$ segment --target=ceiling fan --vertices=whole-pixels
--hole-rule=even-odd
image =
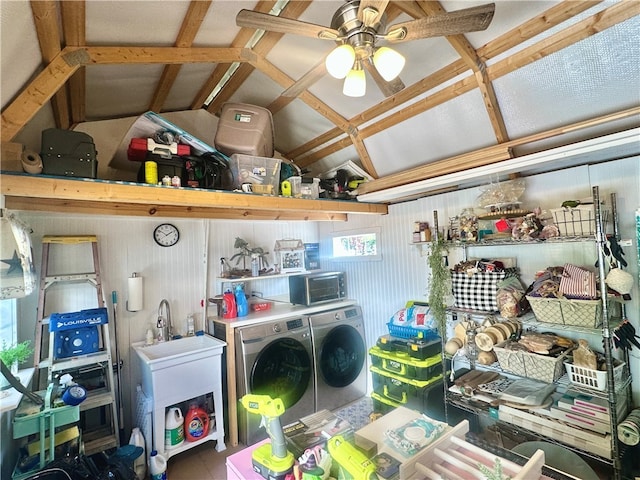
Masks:
[[[243,9],[236,15],[236,24],[241,27],[246,27],[281,33],[287,33],[334,41],[339,45],[326,57],[325,65],[328,73],[336,78],[345,78],[343,90],[344,95],[359,97],[365,95],[366,85],[364,70],[368,71],[385,96],[393,95],[403,89],[404,85],[398,77],[405,63],[404,57],[391,48],[377,45],[378,42],[396,43],[431,37],[452,35],[475,31],[485,30],[491,22],[495,9],[494,3],[433,15],[423,18],[395,24],[387,27],[387,17],[385,11],[390,0],[349,0],[333,14],[330,27],[309,23],[294,19]]]

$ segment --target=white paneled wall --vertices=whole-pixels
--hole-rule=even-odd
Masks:
[[[233,246],[236,237],[244,238],[253,247],[262,247],[272,255],[275,240],[299,237],[305,242],[321,242],[322,269],[346,271],[349,297],[358,301],[363,309],[367,332],[367,345],[373,345],[378,337],[386,332],[388,319],[410,299],[424,300],[428,299],[428,268],[420,248],[411,244],[411,233],[415,220],[432,222],[434,209],[438,211],[441,227],[447,226],[448,217],[458,215],[463,208],[475,206],[480,189],[475,188],[435,196],[391,206],[387,216],[352,215],[348,222],[266,222],[199,220],[51,214],[23,212],[19,216],[32,227],[36,264],[39,270],[41,252],[40,241],[43,235],[96,234],[99,240],[104,290],[111,315],[111,291],[119,293],[118,318],[118,343],[124,364],[123,379],[127,428],[132,424],[129,405],[134,406],[137,371],[129,350],[130,343],[143,340],[148,324],[155,324],[160,299],[166,298],[170,302],[172,316],[177,329],[184,332],[188,313],[197,313],[198,328],[202,328],[202,301],[220,292],[221,285],[217,279],[220,257],[231,257],[236,251]],[[525,208],[555,208],[565,199],[590,197],[592,185],[599,185],[602,198],[608,202],[610,193],[617,192],[622,238],[635,238],[634,212],[640,205],[640,161],[637,157],[588,167],[582,167],[526,178]],[[496,250],[469,251],[474,256],[517,256],[524,283],[530,282],[535,271],[549,266],[569,262],[591,266],[595,262],[594,251],[583,245],[562,246],[536,245],[514,251]],[[380,227],[382,260],[369,262],[334,262],[329,259],[330,235],[370,227]],[[144,310],[137,312],[126,311],[127,279],[134,271],[144,278]],[[20,302],[19,338],[33,338],[37,301],[36,294]],[[163,248],[153,243],[152,232],[156,225],[169,220],[180,228],[181,240],[175,247]],[[266,298],[287,293],[287,279],[251,281],[247,289],[262,292]],[[639,296],[636,284],[628,310],[628,316],[639,331]],[[81,257],[75,254],[55,257],[55,267],[75,268]],[[630,270],[637,278],[636,243],[632,248],[625,248]],[[634,351],[632,374],[637,380],[640,376],[638,352]],[[640,382],[634,380],[635,403],[640,402]],[[451,251],[450,265],[459,260],[459,252]]]

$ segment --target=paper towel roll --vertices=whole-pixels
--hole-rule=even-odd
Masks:
[[[21,161],[23,169],[26,173],[35,174],[41,174],[43,167],[42,160],[39,154],[33,151],[29,150],[24,150],[21,156]]]
[[[143,309],[143,277],[138,276],[134,273],[132,277],[128,278],[128,293],[127,310],[132,312],[139,311]]]

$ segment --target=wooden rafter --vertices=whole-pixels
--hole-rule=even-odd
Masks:
[[[192,46],[194,40],[206,15],[211,4],[210,0],[205,1],[195,0],[190,2],[189,7],[183,21],[175,43],[175,47],[188,47]],[[174,84],[182,66],[179,64],[168,65],[164,68],[149,105],[148,110],[160,112],[169,93]]]
[[[52,1],[31,1],[31,8],[32,12],[41,53],[44,64],[50,63],[61,51],[62,45],[58,24],[58,16],[57,3]],[[55,121],[58,128],[68,129],[70,125],[69,101],[66,89],[62,88],[55,93],[51,99],[51,104]]]
[[[59,2],[61,11],[63,33],[66,46],[78,47],[86,45],[86,5],[85,1],[77,1],[69,2],[64,1]],[[86,69],[81,66],[72,76],[66,84],[66,89],[68,93],[71,112],[71,123],[76,124],[86,120]]]

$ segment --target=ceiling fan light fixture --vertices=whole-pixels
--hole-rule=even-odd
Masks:
[[[387,81],[392,81],[400,74],[405,64],[405,58],[401,54],[390,48],[386,47],[380,47],[375,52],[373,56],[373,62],[380,75]]]
[[[366,91],[366,85],[365,72],[357,61],[356,64],[352,70],[346,76],[343,87],[343,94],[352,97],[361,97],[365,95]]]
[[[334,49],[327,57],[325,63],[327,71],[332,77],[339,79],[345,78],[353,67],[356,55],[352,46],[348,44],[342,44]]]

